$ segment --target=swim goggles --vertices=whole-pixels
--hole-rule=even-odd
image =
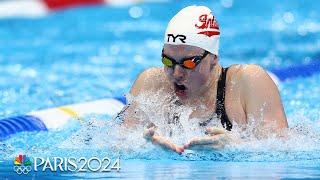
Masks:
[[[170,67],[172,67],[177,64],[182,66],[183,68],[190,69],[194,69],[201,61],[201,60],[205,58],[209,52],[207,51],[206,50],[202,56],[195,56],[191,57],[183,58],[180,63],[178,62],[174,59],[169,57],[162,52],[162,62],[165,66]]]

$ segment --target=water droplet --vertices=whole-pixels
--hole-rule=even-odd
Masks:
[[[222,0],[220,1],[222,6],[226,8],[231,8],[233,5],[233,0]]]
[[[130,16],[133,18],[139,18],[143,15],[143,11],[142,8],[135,6],[133,7],[131,7],[129,11]]]
[[[293,23],[295,19],[293,14],[290,12],[286,12],[285,14],[284,12],[283,18],[285,22],[289,24]]]

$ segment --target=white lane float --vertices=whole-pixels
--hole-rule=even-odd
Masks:
[[[33,111],[24,115],[6,118],[0,120],[0,140],[5,139],[11,135],[19,132],[28,131],[40,131],[55,130],[64,127],[70,120],[75,118],[81,121],[84,121],[82,117],[88,114],[101,114],[105,115],[112,116],[121,111],[125,104],[125,98],[107,98],[104,99],[76,104],[67,105],[59,107],[46,109],[37,111]]]

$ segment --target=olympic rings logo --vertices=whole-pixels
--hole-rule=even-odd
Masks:
[[[25,175],[29,173],[31,170],[31,166],[14,166],[14,168],[13,168],[16,173],[19,174],[25,174]]]

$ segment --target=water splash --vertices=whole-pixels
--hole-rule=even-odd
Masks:
[[[203,119],[189,118],[195,107],[188,107],[179,103],[178,99],[171,94],[165,95],[161,89],[156,94],[152,94],[152,99],[150,93],[146,93],[136,97],[127,94],[129,107],[135,105],[135,113],[132,113],[130,117],[126,117],[127,111],[124,111],[113,118],[99,115],[88,115],[86,123],[79,125],[76,120],[72,125],[60,131],[42,132],[25,132],[15,135],[0,144],[0,159],[10,159],[21,153],[33,156],[68,156],[77,157],[86,156],[90,157],[94,155],[98,157],[106,156],[113,157],[121,156],[122,159],[162,159],[195,160],[234,161],[288,161],[301,160],[320,159],[320,134],[313,126],[303,121],[282,132],[282,136],[280,139],[278,134],[272,133],[272,126],[262,129],[259,120],[252,119],[249,124],[245,125],[233,124],[233,129],[229,134],[239,140],[239,143],[227,144],[223,150],[186,150],[181,156],[175,153],[161,148],[147,141],[143,137],[143,132],[149,123],[154,123],[157,127],[157,132],[178,145],[183,145],[194,137],[204,136],[205,129],[200,127],[198,122]],[[136,126],[129,128],[123,125],[124,118],[130,118],[139,122]],[[213,116],[213,119],[208,126],[213,126],[222,127],[219,119]],[[177,115],[179,120],[174,120]]]

